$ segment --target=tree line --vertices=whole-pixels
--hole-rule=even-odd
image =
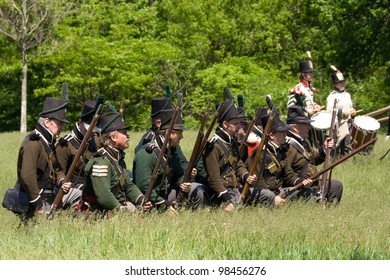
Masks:
[[[70,101],[68,114],[70,121],[76,121],[79,116],[83,101],[96,98],[101,93],[118,109],[122,98],[126,99],[126,121],[135,130],[142,130],[149,126],[150,100],[166,94],[166,85],[170,87],[172,95],[182,91],[184,97],[183,115],[187,127],[194,128],[200,124],[202,110],[226,99],[222,88],[227,85],[234,95],[243,94],[248,115],[253,115],[257,106],[265,106],[265,95],[270,94],[282,114],[286,114],[288,90],[299,81],[299,62],[307,59],[305,51],[311,51],[315,72],[314,86],[318,89],[316,99],[322,106],[332,88],[330,76],[332,72],[329,65],[335,65],[344,75],[356,109],[362,109],[367,113],[390,105],[389,1],[361,0],[185,0],[72,0],[38,0],[33,2],[34,9],[26,9],[28,18],[27,24],[43,17],[33,13],[39,9],[47,11],[48,17],[32,34],[33,44],[27,49],[28,59],[26,96],[27,108],[26,116],[28,130],[34,126],[46,96],[61,97],[61,87],[64,82],[68,84]],[[21,98],[23,57],[21,40],[7,36],[5,28],[10,22],[3,21],[10,15],[17,24],[18,14],[11,14],[12,8],[26,4],[26,0],[0,0],[0,11],[2,15],[0,31],[0,131],[12,131],[21,129]]]

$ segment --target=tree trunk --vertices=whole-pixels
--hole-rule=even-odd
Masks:
[[[27,42],[26,44],[27,38],[27,5],[26,0],[23,0],[22,5],[22,35],[21,39],[22,65],[22,76],[21,99],[21,108],[20,131],[21,133],[25,133],[27,130],[27,117],[26,119],[27,113],[27,71],[28,67],[27,52]]]
[[[27,71],[28,67],[27,66],[27,60],[23,60],[22,73],[22,78],[21,97],[21,101],[20,130],[21,133],[25,133],[27,130],[27,81]]]

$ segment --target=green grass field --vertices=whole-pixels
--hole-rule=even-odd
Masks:
[[[40,216],[36,224],[26,227],[19,227],[19,219],[4,208],[0,208],[0,216],[2,223],[0,230],[0,260],[177,260],[305,260],[348,260],[352,259],[365,260],[390,260],[390,202],[389,176],[390,154],[382,160],[378,160],[390,147],[390,142],[381,134],[371,155],[367,156],[356,155],[335,168],[332,178],[340,180],[344,183],[344,194],[340,206],[324,209],[320,204],[312,203],[305,204],[301,203],[288,204],[272,211],[264,208],[247,208],[230,213],[226,213],[219,209],[194,213],[187,211],[180,211],[178,216],[170,216],[166,214],[132,215],[124,213],[118,214],[110,219],[98,220],[73,219],[70,212],[58,212],[52,221]],[[24,135],[16,132],[0,134],[0,150],[2,159],[0,163],[0,194],[1,200],[7,188],[12,187],[16,179],[16,166],[18,149]],[[196,131],[186,131],[181,145],[185,154],[189,157]],[[130,133],[131,146],[127,151],[128,168],[132,167],[133,149],[142,133]]]

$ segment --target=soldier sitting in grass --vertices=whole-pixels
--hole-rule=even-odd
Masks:
[[[285,202],[285,198],[289,200],[294,200],[299,198],[310,199],[312,192],[311,188],[306,188],[311,185],[311,180],[305,181],[297,176],[293,171],[287,160],[288,145],[286,143],[287,130],[290,128],[276,114],[270,127],[270,131],[263,151],[262,160],[255,166],[255,174],[259,177],[257,184],[250,191],[252,197],[248,199],[247,204],[260,204],[271,207],[281,205]],[[286,193],[285,188],[293,186],[304,181],[305,188],[290,193]],[[258,146],[245,163],[251,169],[257,152]],[[265,127],[270,118],[269,115],[262,116],[262,126]]]
[[[162,122],[161,118],[162,116],[162,112],[167,109],[173,109],[170,96],[163,97],[153,98],[151,102],[151,115],[152,126],[141,138],[134,150],[135,155],[145,144],[156,142],[161,148],[163,140],[163,134],[159,133]],[[200,183],[205,184],[206,178],[206,174],[204,168],[202,158],[197,163],[196,167],[192,169],[192,174],[196,177],[195,180]],[[179,158],[182,170],[186,170],[188,165],[188,161],[183,152],[179,143],[175,149],[176,153]]]
[[[207,174],[208,187],[208,191],[212,205],[222,206],[224,210],[228,212],[235,209],[235,204],[240,203],[242,186],[247,180],[249,184],[254,184],[257,179],[256,175],[250,176],[246,167],[239,157],[239,148],[236,136],[241,124],[239,112],[231,99],[220,104],[221,110],[218,120],[219,125],[216,130],[215,134],[206,146],[203,159]]]
[[[177,151],[180,141],[183,137],[183,133],[184,127],[182,118],[179,114],[169,137],[166,150],[159,168],[156,181],[153,187],[150,197],[151,201],[160,208],[166,208],[172,210],[178,194],[180,191],[184,193],[187,201],[186,204],[191,206],[194,211],[203,205],[205,199],[204,194],[205,191],[203,185],[195,182],[183,182],[184,170]],[[133,164],[133,177],[136,184],[145,194],[152,176],[162,145],[159,141],[152,141],[142,147],[135,156]],[[161,125],[158,134],[158,138],[165,140],[164,136],[165,132],[169,127],[170,123],[175,111],[174,109],[166,109],[160,112],[161,120]],[[196,173],[192,173],[194,178]]]
[[[318,150],[314,148],[308,140],[311,120],[305,114],[301,108],[297,106],[293,106],[288,109],[287,123],[291,125],[288,134],[287,142],[288,142],[290,146],[287,155],[288,155],[288,159],[292,168],[295,173],[304,178],[308,178],[317,173],[316,165],[322,164],[325,160],[326,152],[326,148],[334,148],[334,139],[328,137],[323,145]],[[313,188],[319,200],[324,198],[323,196],[327,197],[328,202],[334,202],[332,201],[340,202],[343,191],[343,186],[341,182],[333,179],[325,183],[329,185],[329,190],[324,194],[319,192],[320,181],[314,181]]]
[[[45,101],[44,106],[34,130],[25,137],[20,147],[17,166],[18,174],[18,181],[20,184],[20,189],[28,194],[29,202],[29,208],[28,213],[22,218],[30,218],[37,214],[42,214],[49,211],[58,191],[53,164],[54,155],[53,151],[54,143],[64,129],[64,123],[71,123],[65,119],[68,100],[47,97]],[[70,188],[72,183],[68,182],[61,186],[64,194],[60,208],[66,207],[66,202],[70,203],[79,197],[73,197],[73,193]]]
[[[125,155],[124,150],[129,147],[129,136],[127,131],[130,127],[125,125],[119,113],[111,112],[100,116],[101,131],[101,135],[99,139],[98,151],[85,167],[85,182],[82,194],[82,198],[76,209],[78,211],[98,211],[104,213],[113,210],[119,209],[132,212],[136,212],[136,206],[142,205],[144,198],[143,194],[138,187],[134,184],[126,170],[126,165],[124,159]],[[143,205],[143,211],[150,211],[152,204],[148,202]]]
[[[69,169],[70,168],[77,153],[93,119],[97,108],[95,100],[88,100],[84,102],[82,112],[79,121],[74,126],[71,132],[59,140],[56,146],[56,161],[55,165],[57,172],[57,183],[60,187],[62,185]],[[81,157],[76,166],[71,176],[70,181],[73,185],[71,190],[81,198],[82,189],[84,182],[84,168],[88,161],[96,151],[96,142],[97,135],[101,130],[95,126],[93,136],[88,140],[87,149]]]

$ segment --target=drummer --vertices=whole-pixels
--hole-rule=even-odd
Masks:
[[[327,105],[326,109],[329,113],[333,111],[334,101],[336,98],[337,102],[337,119],[336,126],[337,130],[336,153],[341,156],[343,156],[348,153],[351,149],[351,136],[352,118],[354,118],[356,114],[356,111],[353,107],[351,96],[346,90],[345,81],[343,74],[335,67],[331,66],[332,70],[334,71],[331,75],[331,77],[334,89],[327,97]]]
[[[308,60],[299,63],[300,75],[300,82],[289,90],[289,95],[287,105],[288,108],[292,106],[298,106],[303,107],[306,113],[310,117],[317,112],[321,111],[321,106],[314,101],[314,94],[318,91],[312,86],[312,82],[314,78],[314,70],[311,56],[310,52],[307,52]]]
[[[287,104],[287,108],[294,106],[299,106],[303,108],[306,115],[310,118],[317,113],[322,109],[320,105],[314,101],[314,96],[317,91],[315,87],[312,84],[314,77],[314,73],[315,71],[313,66],[311,53],[308,50],[307,55],[307,60],[299,62],[300,78],[300,82],[293,87],[289,89],[289,94]],[[315,135],[316,131],[312,128],[309,132],[309,141],[314,147],[318,148],[321,143],[317,143]]]

